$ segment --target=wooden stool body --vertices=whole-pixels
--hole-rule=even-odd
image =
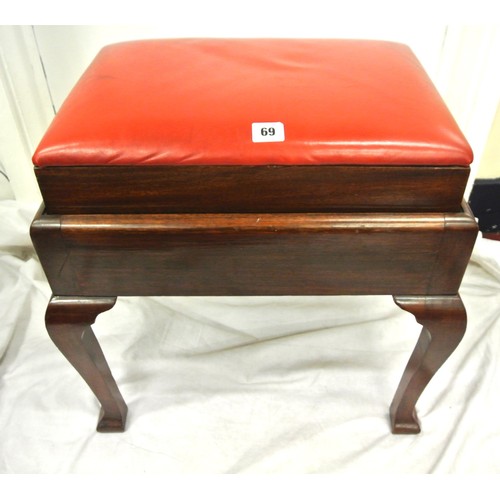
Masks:
[[[36,173],[45,203],[32,225],[31,236],[54,295],[47,308],[46,325],[52,339],[89,385],[103,406],[97,430],[116,431],[124,429],[127,409],[91,328],[97,315],[113,307],[117,296],[332,295],[392,295],[397,305],[413,314],[423,329],[390,408],[392,430],[396,433],[414,433],[420,430],[414,406],[430,379],[457,346],[466,329],[466,314],[458,292],[477,234],[477,224],[462,197],[469,172],[470,152],[450,118],[434,101],[434,94],[417,68],[416,73],[425,100],[431,101],[451,138],[444,136],[445,147],[421,145],[418,134],[426,133],[426,121],[417,120],[419,128],[408,157],[420,163],[395,165],[392,136],[383,136],[387,149],[367,151],[354,140],[352,163],[358,156],[371,161],[367,164],[313,164],[304,139],[309,164],[276,164],[271,154],[268,164],[248,164],[269,149],[254,148],[244,164],[157,164],[144,163],[124,165],[119,148],[105,160],[121,159],[117,164],[99,163],[106,154],[84,140],[90,151],[79,157],[79,149],[72,150],[73,139],[61,147],[60,136],[80,132],[70,117],[83,87],[100,79],[83,80],[75,99],[70,101],[35,156]],[[349,159],[350,151],[339,139],[337,160]],[[375,49],[400,56],[401,47],[375,45]],[[326,143],[314,153],[323,158],[333,146]],[[125,152],[133,159],[143,150],[130,145]],[[298,127],[294,149],[309,129]],[[226,158],[216,142],[213,154]],[[142,133],[132,117],[128,116],[139,137]],[[279,154],[289,159],[285,144]],[[405,154],[404,140],[396,155]],[[402,66],[407,64],[407,53],[403,51]],[[447,156],[456,161],[460,164],[447,164]],[[423,163],[435,155],[436,163]],[[407,70],[412,75],[416,69],[410,64]],[[377,148],[371,139],[366,148]],[[216,50],[228,47],[221,41]],[[277,42],[279,51],[288,45]],[[366,120],[361,109],[359,120]]]

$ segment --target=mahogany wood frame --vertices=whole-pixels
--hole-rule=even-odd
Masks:
[[[156,166],[102,165],[86,166],[81,165],[34,168],[44,198],[46,213],[54,214],[207,213],[235,213],[388,212],[460,212],[462,198],[469,174],[469,168],[464,166],[398,165],[207,165],[184,166],[168,165]]]
[[[119,295],[293,295],[392,294],[397,305],[414,315],[424,329],[406,368],[390,409],[391,424],[393,433],[417,433],[420,429],[415,412],[415,404],[429,381],[457,346],[465,331],[466,315],[458,290],[477,235],[477,225],[465,202],[455,211],[424,210],[383,212],[378,206],[361,213],[168,213],[115,213],[95,214],[91,205],[83,215],[69,209],[70,198],[62,196],[60,208],[68,209],[64,215],[49,214],[43,207],[32,224],[31,235],[54,295],[48,306],[45,322],[51,338],[86,381],[100,402],[102,409],[97,430],[118,431],[125,429],[126,407],[91,328],[97,315],[111,308]],[[57,200],[57,192],[46,187],[50,199]],[[75,210],[82,209],[77,200]]]

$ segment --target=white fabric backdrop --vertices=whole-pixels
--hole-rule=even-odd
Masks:
[[[0,204],[0,465],[0,473],[388,473],[427,473],[500,472],[499,368],[500,336],[500,243],[479,238],[461,289],[469,320],[466,336],[453,355],[431,382],[417,406],[423,424],[420,436],[393,436],[389,430],[388,407],[420,330],[412,316],[400,310],[389,297],[120,298],[114,308],[98,317],[94,329],[129,408],[127,431],[121,434],[95,433],[99,405],[86,385],[50,341],[42,319],[51,293],[27,235],[34,209],[3,200]]]

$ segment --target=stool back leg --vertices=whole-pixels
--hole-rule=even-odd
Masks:
[[[421,324],[423,328],[415,348],[406,367],[390,408],[390,415],[393,434],[412,434],[421,432],[415,409],[415,404],[425,388],[434,375],[459,344],[465,332],[467,323],[466,312],[459,294],[448,296],[394,296],[394,301],[398,306],[414,315],[417,322]]]
[[[127,407],[121,395],[99,344],[91,327],[98,315],[112,308],[116,301],[116,297],[111,298],[63,297],[53,296],[50,301],[46,313],[46,326],[50,337],[57,347],[87,383],[101,404],[101,411],[97,427],[98,432],[118,432],[124,430],[127,412]]]

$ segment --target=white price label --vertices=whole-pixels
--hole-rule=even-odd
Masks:
[[[284,124],[280,122],[256,122],[252,124],[252,142],[256,143],[261,142],[283,142],[285,139]]]

